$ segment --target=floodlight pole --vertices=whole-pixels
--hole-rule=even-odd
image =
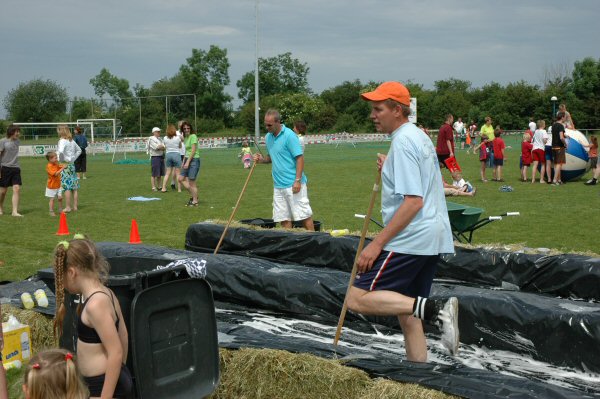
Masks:
[[[139,116],[139,132],[141,138],[142,136],[142,120],[141,103],[141,98],[138,98],[138,102]]]
[[[256,0],[255,5],[255,83],[254,87],[255,95],[255,139],[257,143],[260,139],[259,120],[259,61],[258,57],[259,45],[259,33],[258,26],[259,20],[258,5],[258,0]]]
[[[556,116],[556,105],[557,97],[552,95],[551,100],[553,104],[553,112],[551,120],[552,122]]]

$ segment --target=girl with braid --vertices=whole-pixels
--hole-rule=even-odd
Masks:
[[[84,238],[77,238],[68,242],[63,240],[56,246],[54,269],[55,275],[57,312],[55,322],[55,330],[62,334],[62,324],[65,312],[64,289],[73,294],[77,294],[81,297],[77,320],[77,352],[80,370],[92,398],[131,398],[133,389],[131,375],[125,365],[128,351],[128,335],[120,305],[113,292],[103,284],[107,279],[109,266],[92,241]]]
[[[75,362],[74,355],[65,350],[61,349],[51,349],[39,353],[32,358],[28,364],[24,376],[23,392],[26,399],[85,399],[89,397],[89,392],[81,377]]]

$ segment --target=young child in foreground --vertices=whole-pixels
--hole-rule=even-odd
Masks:
[[[474,189],[470,182],[468,182],[464,180],[460,171],[453,171],[451,174],[453,180],[452,185],[452,186],[461,191],[469,193],[473,191],[474,191]]]
[[[60,190],[61,184],[61,173],[65,166],[66,165],[59,165],[58,161],[58,157],[56,153],[51,151],[46,154],[47,163],[46,168],[48,177],[47,182],[45,195],[49,200],[49,212],[50,216],[56,216],[54,209],[54,199],[58,197],[58,205],[59,203],[58,212],[60,213],[62,209],[62,194]]]
[[[23,391],[26,399],[86,399],[90,396],[88,390],[83,382],[79,372],[73,355],[67,351],[62,349],[51,349],[36,354],[30,361],[26,369],[24,376]]]
[[[79,361],[79,369],[90,392],[90,397],[113,398],[131,398],[133,388],[131,375],[125,365],[128,351],[128,336],[120,305],[113,292],[105,286],[109,266],[92,241],[84,238],[77,238],[70,241],[62,241],[56,247],[54,265],[57,309],[55,327],[59,335],[62,333],[62,324],[66,309],[64,294],[64,289],[71,293],[80,295],[82,303],[77,320],[77,353]]]

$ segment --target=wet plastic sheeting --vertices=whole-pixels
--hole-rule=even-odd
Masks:
[[[463,281],[469,284],[540,293],[567,298],[578,298],[587,300],[600,301],[600,259],[579,255],[569,255],[547,256],[479,249],[467,249],[456,246],[454,255],[444,255],[438,266],[436,277]],[[244,228],[230,228],[227,234],[220,252],[273,260],[282,263],[287,262],[310,266],[331,268],[347,271],[351,270],[359,238],[355,236],[333,237],[326,233],[291,233],[284,231],[253,230]],[[197,223],[189,226],[186,235],[186,250],[212,253],[223,231],[224,226],[210,223]]]
[[[582,397],[600,395],[600,304],[560,299],[523,292],[468,286],[458,282],[437,282],[433,285],[433,294],[445,297],[452,295],[459,297],[460,310],[461,350],[456,358],[451,358],[441,347],[437,330],[427,330],[431,364],[415,365],[404,361],[403,341],[395,318],[368,318],[349,312],[337,354],[359,356],[351,364],[363,368],[372,374],[420,384],[471,398],[494,397]],[[349,277],[347,272],[327,268],[275,263],[241,256],[202,254],[195,255],[207,261],[207,280],[212,286],[217,308],[238,310],[232,311],[217,310],[220,346],[233,347],[251,346],[277,348],[329,356],[334,348],[331,344]],[[194,256],[192,252],[151,246],[101,242],[98,247],[110,262],[133,262],[142,269],[149,270],[168,260]]]
[[[431,294],[443,297],[458,296],[460,305],[460,316],[461,342],[499,350],[505,350],[525,355],[537,360],[581,370],[600,371],[600,304],[564,300],[530,293],[470,287],[453,283],[442,283],[435,282]],[[293,315],[300,318],[336,323],[348,283],[349,274],[338,270],[276,263],[263,260],[227,255],[201,254],[207,262],[207,279],[212,286],[215,299],[250,307]],[[185,256],[172,249],[168,254],[164,248],[144,246],[129,246],[127,251],[116,244],[101,244],[100,248],[109,259],[117,253],[125,257],[142,256],[159,258]],[[393,317],[367,317],[369,321],[392,327],[397,327],[397,320]],[[365,320],[363,316],[349,312],[347,320]]]

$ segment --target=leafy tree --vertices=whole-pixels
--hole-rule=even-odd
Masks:
[[[193,93],[197,94],[197,104],[199,112],[205,117],[211,119],[229,120],[230,116],[230,109],[229,104],[231,100],[231,96],[225,93],[225,87],[229,84],[230,80],[228,71],[230,66],[227,56],[227,50],[214,45],[211,45],[208,51],[196,49],[192,49],[192,56],[186,59],[186,63],[180,67],[179,76],[174,78],[173,82],[176,83],[181,79],[181,86],[185,89],[184,93]]]
[[[600,126],[600,59],[598,60],[589,57],[575,63],[573,73],[572,86],[572,92],[579,101],[575,108],[569,100],[569,108],[577,128],[582,127],[591,128]]]
[[[110,96],[113,100],[118,101],[122,98],[131,97],[131,92],[129,89],[129,84],[128,80],[112,75],[108,69],[102,68],[99,74],[90,79],[90,83],[93,87],[96,95],[101,98],[106,94]]]
[[[259,121],[261,122],[261,130],[264,131],[262,124],[264,118],[264,114],[268,109],[273,108],[277,109],[281,113],[282,122],[288,127],[292,128],[295,121],[300,120],[304,120],[309,131],[319,130],[321,126],[316,125],[316,121],[321,121],[325,118],[322,113],[326,108],[325,104],[320,98],[304,93],[289,93],[287,94],[278,94],[265,97],[261,100]],[[238,120],[242,127],[251,132],[254,132],[254,103],[250,102],[243,106],[238,116]],[[330,119],[327,124],[331,125]]]
[[[308,76],[309,68],[306,63],[301,63],[298,59],[292,58],[290,51],[276,56],[268,58],[259,58],[259,97],[264,97],[276,94],[299,93],[310,93],[307,76]],[[254,100],[254,89],[255,71],[251,71],[244,74],[241,79],[237,81],[236,85],[238,89],[238,97],[246,103]]]
[[[51,80],[34,79],[28,82],[22,83],[8,93],[4,99],[4,105],[10,119],[21,122],[43,122],[54,121],[64,117],[68,100],[66,89],[57,83]]]

